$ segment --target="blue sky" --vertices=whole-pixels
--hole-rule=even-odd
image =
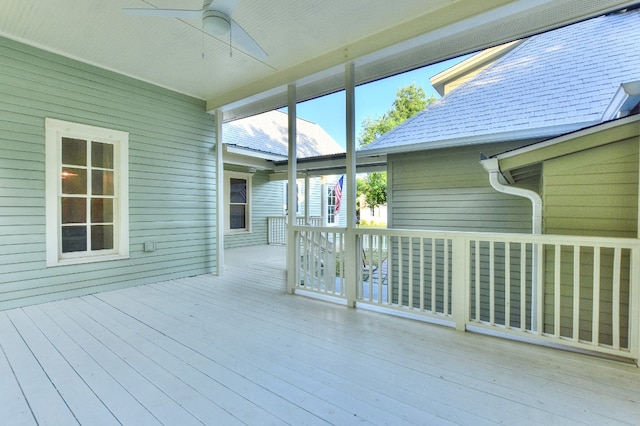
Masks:
[[[356,139],[360,132],[362,123],[366,117],[378,118],[390,109],[395,98],[398,90],[413,83],[423,87],[428,97],[432,94],[439,98],[438,93],[430,86],[429,78],[452,66],[466,58],[462,57],[401,74],[364,85],[358,86],[356,90]],[[345,100],[344,91],[333,94],[298,104],[297,109],[298,117],[317,123],[325,129],[341,146],[345,147]]]

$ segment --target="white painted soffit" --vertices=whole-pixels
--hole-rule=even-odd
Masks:
[[[580,0],[514,0],[493,9],[473,12],[473,7],[487,2],[467,1],[454,2],[452,6],[428,13],[404,24],[401,36],[396,35],[398,27],[387,30],[286,70],[275,73],[268,77],[207,101],[207,110],[211,112],[220,108],[224,113],[225,121],[248,116],[285,106],[287,102],[286,86],[295,82],[298,101],[303,101],[344,89],[344,64],[350,62],[355,63],[356,85],[362,84],[466,54],[556,28],[636,4],[638,0],[629,1],[609,0],[588,1]],[[399,40],[384,46],[384,40]],[[456,4],[464,6],[455,8]]]

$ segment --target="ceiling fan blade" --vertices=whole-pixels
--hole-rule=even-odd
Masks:
[[[236,22],[231,18],[231,33],[232,43],[237,46],[240,47],[252,56],[257,59],[264,60],[269,56],[267,54],[257,42]]]
[[[207,9],[219,11],[227,15],[227,16],[231,16],[234,12],[238,6],[241,0],[213,0]]]
[[[142,8],[123,8],[124,12],[131,15],[149,16],[160,17],[174,18],[187,19],[202,19],[202,10],[194,10],[172,9],[164,9]]]

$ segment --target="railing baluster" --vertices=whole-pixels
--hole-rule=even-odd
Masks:
[[[594,255],[593,286],[593,293],[592,297],[593,299],[592,310],[592,344],[599,345],[600,311],[599,313],[600,305],[600,246],[594,246]]]
[[[409,255],[408,264],[408,305],[409,309],[413,309],[413,238],[409,236],[408,249],[408,257]]]
[[[580,317],[580,269],[580,253],[581,247],[575,244],[573,247],[573,315],[572,340],[575,342],[579,341],[580,329],[579,319]]]
[[[480,282],[481,253],[480,250],[480,240],[476,240],[475,243],[475,320],[479,322],[481,318],[481,305]]]
[[[511,300],[511,270],[510,243],[505,241],[505,261],[504,259],[505,267],[505,318],[505,327],[510,329],[510,322]]]
[[[560,337],[561,323],[560,319],[561,311],[560,307],[561,301],[561,245],[555,245],[554,258],[554,313],[553,317],[554,325],[554,337]]]
[[[393,255],[393,242],[394,236],[389,236],[387,241],[388,245],[388,251],[387,280],[388,286],[387,295],[387,299],[386,303],[392,304],[393,300],[392,296],[393,290],[392,291],[393,283],[393,270],[395,262]]]
[[[621,248],[616,247],[614,251],[612,297],[612,328],[613,326],[612,335],[612,344],[614,349],[620,349],[620,292],[621,260]]]
[[[419,252],[420,259],[419,276],[420,281],[419,286],[419,295],[420,299],[419,306],[420,311],[423,312],[424,310],[424,295],[425,297],[424,285],[424,239],[420,237]]]
[[[437,269],[437,263],[436,238],[432,236],[431,241],[431,313],[435,314],[437,311],[437,283],[436,279],[437,275],[436,273]]]
[[[399,264],[398,271],[398,306],[402,307],[403,294],[403,260],[402,241],[402,237],[399,237],[398,240],[399,241],[398,246],[398,266]]]
[[[490,307],[490,324],[495,326],[495,248],[494,243],[495,242],[491,241],[489,247],[489,285]]]
[[[448,238],[444,238],[443,241],[443,269],[444,267],[443,276],[443,290],[444,296],[443,309],[443,313],[445,316],[451,314],[449,307],[449,293],[450,285],[449,262],[449,242]]]
[[[526,329],[527,316],[526,307],[526,282],[527,284],[526,275],[526,243],[520,243],[520,330],[524,332]]]
[[[384,253],[384,249],[383,247],[384,241],[387,237],[385,236],[377,235],[378,251],[379,254],[378,259],[378,302],[382,302],[383,282],[383,266],[384,260],[388,255]]]

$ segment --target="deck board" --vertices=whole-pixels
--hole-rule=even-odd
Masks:
[[[261,254],[249,261],[247,251],[227,265],[224,277],[198,276],[0,312],[0,407],[6,424],[181,424],[317,425],[336,424],[412,425],[419,424],[635,424],[640,417],[640,369],[618,362],[470,333],[286,294],[283,263]]]

